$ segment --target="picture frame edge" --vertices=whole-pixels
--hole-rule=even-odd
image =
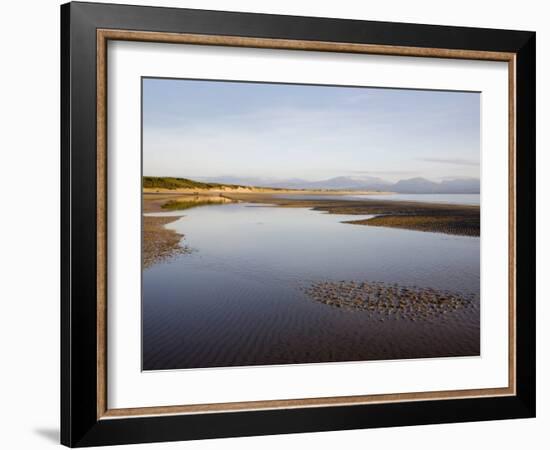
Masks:
[[[97,266],[96,255],[81,255],[82,261],[77,261],[77,254],[100,244],[92,238],[101,225],[97,222],[92,230],[80,231],[75,227],[76,223],[87,223],[93,214],[98,221],[96,206],[103,192],[85,161],[96,160],[96,154],[86,155],[79,144],[92,134],[85,127],[104,119],[96,115],[95,107],[92,115],[89,104],[84,113],[75,106],[74,78],[95,63],[96,52],[94,47],[94,60],[90,62],[91,48],[97,44],[96,30],[104,25],[97,17],[114,8],[147,10],[151,7],[84,3],[69,3],[61,6],[61,272],[61,442],[68,446],[80,446],[159,441],[158,434],[143,435],[141,428],[159,427],[159,419],[172,424],[179,415],[167,416],[120,418],[105,418],[106,404],[99,406],[97,395],[105,386],[100,386],[101,371],[95,363],[93,373],[89,373],[93,358],[96,363],[98,350],[104,336],[83,337],[84,331],[75,330],[76,322],[89,332],[101,313],[91,301],[98,296],[94,289],[84,294],[78,289],[91,284],[91,276],[83,271]],[[520,124],[516,119],[516,194],[523,213],[516,216],[516,247],[520,253],[524,269],[517,277],[516,298],[522,288],[534,297],[535,187],[534,177],[535,155],[535,53],[535,32],[497,30],[512,33],[521,44],[514,53],[516,57],[516,118],[520,116]],[[363,416],[371,405],[362,405],[297,408],[288,417],[303,417],[303,410],[322,410],[316,420],[310,413],[311,421],[320,429],[309,429],[281,419],[288,429],[272,429],[260,420],[273,413],[276,418],[289,409],[207,414],[186,416],[188,424],[218,424],[219,434],[185,430],[165,440],[199,439],[217,437],[332,430],[370,427],[353,415]],[[517,393],[496,402],[507,406],[495,410],[495,417],[468,418],[457,414],[467,408],[465,403],[456,403],[457,421],[481,420],[536,416],[534,333],[535,305],[518,302],[517,312],[524,322],[518,327],[517,319],[515,333],[521,346],[516,356]],[[247,414],[257,414],[258,432],[244,429],[235,420]],[[334,416],[334,408],[351,408],[343,415],[349,419],[349,424],[336,421],[331,425],[326,418]],[[94,70],[93,80],[87,79],[85,92],[79,95],[88,99],[95,93],[97,81]],[[75,29],[78,25],[80,37],[86,35],[87,48],[80,55],[76,43]],[[424,410],[415,424],[442,423]],[[431,407],[430,401],[417,401],[414,406],[399,409],[416,411]],[[221,416],[232,415],[231,430],[226,430]],[[74,355],[77,347],[87,354],[84,363]],[[415,28],[420,32],[424,24],[395,24]],[[199,10],[183,10],[201,12],[206,18],[210,12],[218,15],[224,13]],[[94,189],[82,189],[94,179]],[[475,406],[485,413],[495,408]],[[396,426],[389,421],[372,426]],[[319,19],[326,23],[344,19]],[[76,67],[84,60],[88,61],[85,67]],[[464,400],[437,400],[446,402],[460,402]],[[244,13],[250,19],[257,14]],[[92,325],[89,316],[95,310]],[[93,128],[94,146],[97,134]],[[96,269],[94,279],[97,284],[98,273]],[[319,18],[303,18],[314,21]],[[77,180],[79,173],[85,176]],[[155,424],[144,427],[144,423]]]

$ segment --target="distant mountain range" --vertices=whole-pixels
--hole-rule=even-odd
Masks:
[[[438,183],[419,177],[399,181],[390,187],[392,191],[402,193],[427,193],[470,194],[476,194],[480,193],[480,179],[454,179],[444,180]]]
[[[250,177],[219,176],[221,177],[196,178],[204,182],[253,186],[294,189],[315,189],[338,190],[377,191],[388,191],[400,193],[413,193],[417,194],[434,193],[461,194],[476,194],[480,192],[480,179],[466,178],[449,179],[437,182],[420,177],[400,180],[394,183],[377,177],[349,177],[343,176],[317,181],[310,181],[301,179],[273,180]]]

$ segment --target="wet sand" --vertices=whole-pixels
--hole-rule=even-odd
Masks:
[[[146,320],[144,331],[144,370],[158,370],[215,367],[274,365],[451,357],[480,356],[479,295],[461,305],[455,302],[433,304],[433,315],[429,313],[428,301],[424,312],[423,302],[413,303],[399,314],[379,304],[376,311],[350,306],[334,306],[314,299],[304,291],[280,288],[273,291],[234,283],[240,282],[223,277],[209,278],[208,297],[201,297],[199,303],[173,289],[159,296],[158,287],[147,297],[155,300],[145,303]],[[197,282],[189,279],[185,285],[194,295]],[[335,285],[341,293],[350,281]],[[337,303],[342,304],[347,300],[340,296]]]
[[[175,231],[166,228],[165,225],[179,219],[179,217],[159,217],[143,216],[143,237],[142,252],[143,268],[147,268],[157,263],[179,254],[190,253],[190,248],[179,244],[183,236]]]
[[[452,212],[447,214],[435,215],[386,215],[374,217],[369,219],[348,221],[344,222],[350,224],[373,226],[397,228],[419,231],[442,233],[446,234],[468,236],[479,236],[480,232],[479,219],[479,214],[466,215],[456,214]]]
[[[378,199],[347,200],[335,199],[328,195],[326,199],[299,199],[274,197],[273,195],[259,194],[228,194],[227,197],[235,200],[256,203],[271,204],[283,207],[295,207],[308,208],[333,214],[356,215],[377,215],[377,217],[344,222],[345,223],[360,225],[385,227],[468,236],[480,236],[480,209],[478,205],[461,205],[384,200],[383,195]]]

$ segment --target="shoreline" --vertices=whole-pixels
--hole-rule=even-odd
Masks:
[[[145,269],[174,256],[181,254],[190,253],[190,248],[179,244],[184,235],[164,226],[179,219],[179,216],[173,217],[143,216],[142,256],[142,260],[143,268]]]
[[[480,205],[459,205],[444,203],[431,203],[412,201],[386,200],[382,197],[378,199],[344,200],[334,199],[307,199],[277,198],[272,196],[257,194],[234,194],[226,196],[236,201],[244,201],[252,203],[267,203],[283,207],[301,207],[332,214],[355,215],[377,215],[373,218],[343,221],[343,223],[358,225],[406,229],[416,231],[431,232],[463,236],[480,237]]]

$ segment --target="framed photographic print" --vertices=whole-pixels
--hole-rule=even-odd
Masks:
[[[531,417],[535,416],[535,33],[531,32],[71,2],[61,7],[62,110],[62,328],[62,444],[85,446]]]

